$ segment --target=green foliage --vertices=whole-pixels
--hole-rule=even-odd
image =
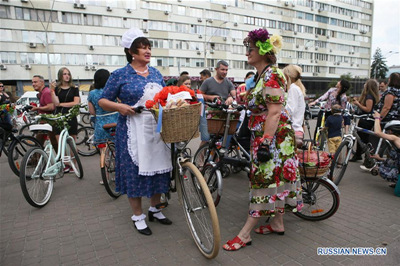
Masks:
[[[373,61],[371,65],[370,78],[381,79],[385,79],[386,75],[386,74],[389,70],[386,64],[386,60],[383,56],[380,48],[377,48],[373,57]]]

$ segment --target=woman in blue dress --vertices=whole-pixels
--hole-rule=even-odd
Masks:
[[[95,117],[95,122],[94,127],[95,129],[94,140],[96,144],[103,143],[107,140],[111,138],[110,133],[104,129],[103,130],[103,125],[110,123],[116,123],[118,118],[118,112],[110,112],[106,111],[99,106],[98,102],[103,92],[103,89],[110,75],[109,71],[105,69],[100,69],[95,72],[94,79],[94,83],[93,85],[94,89],[90,91],[88,98],[88,105],[90,114]],[[100,181],[100,184],[103,184],[103,181]]]
[[[152,233],[145,220],[146,216],[142,209],[142,197],[150,197],[150,207],[148,211],[149,221],[157,220],[162,224],[168,225],[173,223],[160,212],[155,206],[160,203],[161,194],[167,192],[169,188],[170,174],[172,167],[169,149],[162,140],[159,133],[155,132],[156,124],[152,115],[148,112],[136,113],[134,107],[145,105],[146,100],[153,99],[154,95],[165,86],[161,73],[156,69],[147,65],[150,61],[151,55],[151,46],[149,40],[145,38],[141,30],[133,28],[123,34],[121,43],[124,48],[128,64],[124,67],[113,72],[107,82],[98,105],[105,110],[119,112],[116,134],[116,190],[123,194],[127,194],[129,202],[133,212],[131,219],[139,233],[150,236]],[[114,102],[118,98],[120,102]]]

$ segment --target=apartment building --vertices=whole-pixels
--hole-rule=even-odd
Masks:
[[[82,90],[86,91],[96,69],[105,68],[111,71],[127,64],[120,42],[120,37],[128,28],[135,27],[141,28],[152,43],[152,56],[151,65],[159,69],[166,78],[176,76],[185,69],[196,80],[201,70],[205,68],[212,70],[218,60],[225,59],[230,65],[228,76],[236,82],[242,82],[246,73],[253,68],[247,64],[243,40],[249,31],[261,27],[267,28],[270,33],[282,35],[284,43],[283,48],[278,57],[279,66],[290,64],[298,64],[303,68],[305,80],[318,84],[337,78],[342,74],[349,73],[359,79],[368,78],[371,50],[373,7],[373,0],[340,0],[322,1],[300,0],[283,1],[243,0],[206,0],[200,1],[178,0],[133,0],[127,1],[95,0],[0,0],[0,41],[1,51],[0,80],[13,89],[18,96],[25,90],[30,90],[30,79],[36,73],[55,80],[59,68],[65,66],[69,68],[76,83],[82,86]]]

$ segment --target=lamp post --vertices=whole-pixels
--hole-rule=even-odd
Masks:
[[[393,50],[390,51],[383,56],[381,57],[385,59],[391,56],[391,55],[398,54],[400,53],[397,51],[391,51]],[[374,68],[374,79],[376,79],[376,69],[378,64],[376,64]]]
[[[208,21],[210,23],[214,22],[210,19],[206,19],[205,22],[205,26],[204,43],[204,64],[205,68],[208,68],[207,61],[207,45],[210,41],[215,35],[219,29],[220,28],[218,28],[213,32],[208,40],[207,39],[207,25]],[[220,27],[225,24],[229,22],[228,21],[224,21],[219,25],[217,26]]]

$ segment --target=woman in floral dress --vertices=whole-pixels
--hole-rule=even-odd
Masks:
[[[248,63],[257,69],[257,74],[254,79],[256,85],[248,92],[246,101],[249,109],[252,113],[249,123],[249,127],[252,132],[251,149],[250,198],[249,214],[245,224],[237,236],[222,247],[226,250],[236,250],[251,244],[250,233],[257,224],[261,217],[273,217],[269,225],[261,226],[255,230],[256,233],[263,234],[276,233],[280,235],[284,234],[283,214],[285,210],[294,212],[300,211],[302,206],[301,187],[299,173],[297,169],[298,163],[295,151],[295,134],[288,115],[284,109],[285,101],[285,91],[286,81],[282,72],[275,66],[276,60],[276,55],[282,46],[281,37],[276,35],[270,36],[266,29],[258,29],[250,32],[244,42],[247,48]]]
[[[126,66],[113,72],[107,82],[102,95],[98,103],[105,111],[116,111],[120,112],[116,130],[116,157],[115,161],[116,175],[116,191],[127,195],[133,214],[131,219],[138,232],[145,235],[151,235],[152,232],[145,222],[146,215],[142,211],[142,197],[150,197],[150,207],[148,211],[149,221],[157,221],[165,225],[173,224],[170,220],[164,216],[160,209],[156,208],[160,201],[161,194],[168,192],[172,167],[170,155],[170,151],[160,137],[160,134],[155,132],[156,124],[152,115],[148,112],[135,112],[135,107],[144,106],[146,101],[152,99],[165,85],[161,73],[156,69],[147,65],[151,58],[151,44],[140,29],[132,28],[122,35],[122,42],[128,63]],[[122,102],[115,102],[117,98]]]

